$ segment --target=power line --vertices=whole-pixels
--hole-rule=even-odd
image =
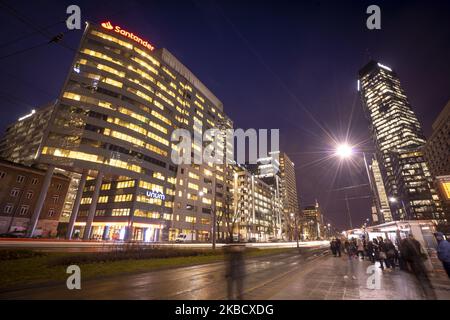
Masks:
[[[51,42],[55,42],[56,41],[53,41],[55,37],[51,34],[46,32],[44,28],[36,26],[31,20],[24,15],[22,14],[10,5],[5,2],[4,0],[0,0],[0,5],[1,5],[8,10],[10,14],[23,23],[42,35],[46,38]],[[61,41],[56,42],[63,47],[71,51],[75,52],[77,51],[73,48],[64,43],[63,42],[61,38]],[[67,31],[62,33],[63,34],[67,33]]]
[[[46,42],[34,46],[19,50],[15,52],[2,56],[0,56],[0,60],[14,56],[31,50],[48,45],[50,43]]]
[[[329,192],[336,191],[340,191],[345,190],[354,189],[365,186],[369,186],[369,184],[360,184],[358,185],[350,186],[334,189],[328,190]]]
[[[34,31],[36,32],[29,33],[21,36],[13,40],[11,40],[2,44],[0,44],[0,49],[11,45],[33,36],[40,33],[38,31]],[[59,22],[58,22],[48,26],[41,28],[44,30],[48,30],[60,24],[65,22],[66,21],[61,21]]]

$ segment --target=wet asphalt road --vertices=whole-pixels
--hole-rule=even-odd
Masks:
[[[130,275],[123,275],[81,282],[81,290],[67,290],[65,283],[59,285],[26,289],[16,291],[0,292],[0,299],[145,299],[165,299],[169,300],[186,299],[211,299],[218,300],[227,298],[225,272],[225,265],[223,261],[215,263],[142,273]],[[258,289],[264,288],[265,292],[274,284],[282,280],[286,281],[291,273],[297,272],[306,266],[310,267],[327,252],[326,248],[302,248],[300,252],[296,251],[274,255],[247,259],[245,264],[246,274],[244,282],[244,298],[258,299]]]

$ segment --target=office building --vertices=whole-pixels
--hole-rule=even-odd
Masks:
[[[388,199],[396,199],[389,204],[394,220],[405,219],[441,219],[443,214],[436,199],[436,192],[433,186],[429,184],[428,169],[420,150],[424,146],[426,141],[419,122],[395,72],[389,67],[375,61],[371,61],[359,71],[358,88],[360,92],[364,109],[370,124],[369,128],[376,150],[376,154]]]
[[[91,24],[87,25],[57,103],[54,107],[34,157],[34,162],[47,170],[46,181],[50,181],[54,170],[64,170],[77,175],[78,187],[71,205],[72,211],[68,226],[68,235],[75,233],[82,238],[159,241],[174,239],[178,233],[195,233],[195,240],[204,241],[211,239],[213,213],[221,214],[226,193],[215,190],[227,190],[224,167],[211,163],[175,165],[170,158],[174,145],[171,141],[171,135],[174,129],[183,128],[201,135],[206,130],[229,120],[223,112],[223,105],[190,70],[179,61],[166,49],[157,49],[148,41],[111,22],[106,22],[99,25]],[[32,218],[33,222],[41,210],[42,202],[37,204]],[[20,145],[21,141],[9,141],[10,147]],[[201,146],[193,144],[194,154]]]
[[[303,212],[302,226],[303,234],[303,238],[309,240],[315,240],[320,239],[323,235],[324,223],[322,214],[321,209],[317,200],[316,200],[315,204],[304,207]]]
[[[381,223],[390,222],[393,220],[389,204],[389,200],[384,186],[382,177],[379,165],[377,159],[373,159],[369,166],[369,170],[373,184],[373,188],[372,193],[375,199],[375,206],[380,209],[375,211],[376,215],[377,213],[377,218],[372,220]]]
[[[295,165],[291,160],[286,153],[280,153],[280,166],[281,188],[280,193],[282,201],[283,210],[283,214],[285,223],[284,227],[286,231],[287,236],[290,240],[294,240],[295,226],[295,219],[297,219],[297,223],[299,222],[301,213],[299,209],[297,189],[296,182]]]
[[[450,177],[450,101],[449,101],[436,119],[432,126],[433,131],[431,136],[428,140],[424,150],[426,159],[430,169],[431,174],[435,180],[434,181],[439,194],[443,209],[447,219],[450,215],[450,183],[449,185]]]

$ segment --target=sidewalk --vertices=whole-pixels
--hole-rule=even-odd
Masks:
[[[375,271],[380,280],[380,289],[368,289],[367,280],[371,274],[367,272],[367,268],[372,265],[369,261],[363,261],[358,258],[350,261],[347,256],[335,257],[329,255],[317,261],[313,266],[307,267],[294,274],[283,284],[276,285],[279,289],[277,293],[267,297],[269,299],[283,299],[292,300],[303,299],[326,300],[352,300],[356,299],[367,300],[419,300],[428,299],[419,283],[413,275],[401,270],[389,271],[382,271],[377,262]],[[450,281],[443,270],[439,270],[429,274],[436,298],[446,300],[450,299]],[[354,280],[352,275],[356,277]]]

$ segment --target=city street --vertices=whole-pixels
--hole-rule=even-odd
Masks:
[[[365,272],[370,265],[369,261],[352,260],[354,270],[352,275],[347,257],[336,258],[330,255],[325,248],[320,249],[303,249],[300,254],[295,252],[249,259],[246,262],[246,276],[244,282],[244,299],[292,300],[299,299],[339,300],[360,299],[425,299],[419,284],[411,275],[403,271],[382,272],[377,266],[376,272],[380,277],[380,289],[368,289],[366,284],[369,275]],[[194,299],[227,299],[224,262],[209,264],[99,279],[82,282],[82,289],[70,291],[66,289],[65,284],[12,291],[0,293],[0,299]],[[437,299],[450,299],[450,282],[443,271],[439,270],[430,276]]]
[[[43,240],[20,238],[22,239],[0,239],[0,249],[31,249],[46,252],[101,252],[117,250],[133,244],[123,242],[103,241],[83,241],[71,240],[73,241],[42,239]],[[184,248],[207,249],[211,248],[211,243],[176,243],[172,242],[158,243],[144,243],[140,242],[135,244],[143,247],[147,246],[149,247],[154,246],[176,248]],[[247,243],[246,246],[249,247],[264,249],[265,248],[295,248],[298,244],[295,242],[285,242],[263,243],[258,242],[256,243]],[[304,248],[315,247],[328,244],[328,241],[308,241],[306,242],[299,242],[299,247]],[[225,244],[217,243],[218,248],[222,247]]]

